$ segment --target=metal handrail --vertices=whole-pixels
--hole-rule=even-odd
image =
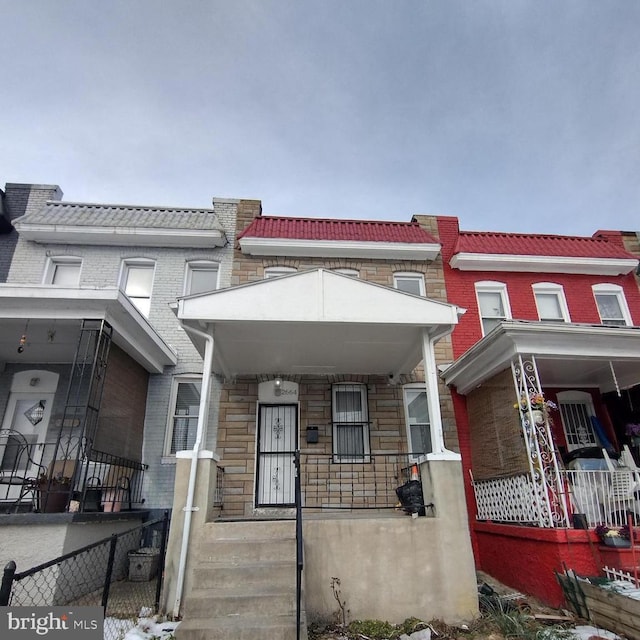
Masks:
[[[294,462],[296,471],[295,480],[295,495],[296,517],[296,615],[296,639],[300,640],[301,626],[301,608],[302,586],[302,573],[304,565],[303,556],[303,539],[302,516],[302,504],[300,462],[300,451],[296,450],[294,457]]]

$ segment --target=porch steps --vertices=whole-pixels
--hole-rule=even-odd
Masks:
[[[254,521],[207,522],[195,551],[196,563],[193,573],[193,587],[185,599],[183,620],[176,631],[177,640],[296,640],[296,561],[295,522],[289,520]],[[307,639],[305,618],[303,611],[301,637]]]

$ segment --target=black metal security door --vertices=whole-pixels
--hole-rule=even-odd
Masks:
[[[258,466],[256,500],[257,506],[293,506],[295,502],[295,477],[294,454],[297,447],[297,405],[271,405],[261,404],[259,410],[258,439]]]

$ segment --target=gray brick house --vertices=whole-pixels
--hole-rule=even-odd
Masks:
[[[6,541],[19,541],[27,510],[52,511],[53,503],[12,483],[7,477],[56,473],[73,478],[64,504],[80,513],[40,514],[58,525],[57,543],[41,551],[45,560],[68,550],[69,527],[97,505],[83,504],[85,482],[101,482],[103,499],[110,485],[126,484],[126,491],[118,496],[119,522],[125,517],[171,508],[174,482],[175,450],[192,446],[194,421],[190,394],[197,393],[203,361],[185,334],[169,305],[183,294],[226,286],[230,282],[237,201],[216,199],[208,210],[64,202],[59,186],[8,183],[2,194],[0,257],[0,427],[13,433],[0,442],[3,471],[0,495],[5,513],[0,519]],[[34,406],[43,407],[41,417],[24,416]],[[93,527],[92,538],[109,534],[103,528]],[[25,436],[29,447],[18,449],[18,438]],[[216,403],[212,402],[210,419],[215,422]],[[206,446],[215,447],[215,430]],[[31,552],[28,567],[39,561]],[[111,529],[132,525],[111,523]],[[91,517],[109,517],[104,511]]]

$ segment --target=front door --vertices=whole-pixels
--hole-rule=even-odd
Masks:
[[[42,460],[44,443],[53,401],[53,394],[27,393],[11,393],[2,427],[5,436],[0,439],[0,473],[5,477],[13,475],[15,480],[8,481],[9,485],[7,491],[3,492],[2,499],[16,500],[20,496],[21,489],[20,478],[26,478],[37,477],[42,470],[40,464]],[[21,445],[20,436],[24,438],[28,446],[27,450]],[[17,433],[17,437],[10,435],[11,431]]]
[[[298,409],[297,405],[272,404],[261,404],[259,408],[258,437],[258,453],[257,458],[258,464],[256,506],[291,506],[295,504],[295,477],[294,454],[297,447],[297,417]]]

